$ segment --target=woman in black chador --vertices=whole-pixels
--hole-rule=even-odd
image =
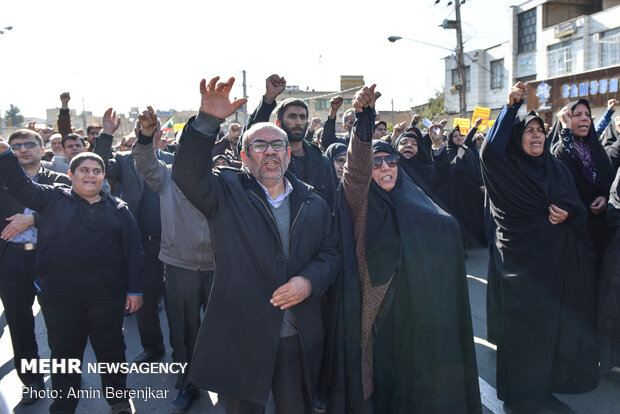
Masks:
[[[467,284],[461,239],[456,221],[435,205],[411,180],[399,166],[395,148],[383,141],[372,141],[375,115],[374,85],[357,93],[353,103],[356,113],[344,173],[337,197],[343,260],[343,274],[340,280],[339,337],[340,363],[333,373],[343,375],[334,381],[328,411],[333,414],[475,414],[481,412],[481,407]],[[440,135],[434,145],[439,151],[443,143]]]
[[[612,236],[611,241],[605,253],[599,284],[598,307],[597,321],[600,344],[600,365],[601,373],[610,374],[617,382],[620,375],[616,372],[609,372],[615,367],[620,367],[620,170],[618,170],[610,194],[607,212],[607,218]]]
[[[577,188],[580,197],[587,211],[588,230],[597,255],[597,275],[604,251],[609,241],[609,230],[606,219],[607,200],[615,174],[608,155],[598,139],[592,120],[589,104],[587,100],[581,99],[564,107],[558,114],[558,119],[554,124],[551,134],[553,152],[569,169]]]
[[[407,132],[402,134],[393,141],[393,148],[398,153],[400,167],[411,179],[430,199],[443,208],[445,208],[445,204],[439,198],[437,190],[440,186],[446,184],[450,175],[450,165],[448,159],[447,152],[443,147],[441,150],[429,151],[424,144],[421,132],[417,128],[411,127],[412,132]],[[443,128],[440,124],[434,124],[429,131],[432,135],[431,139],[441,136]]]
[[[562,162],[551,155],[542,119],[532,112],[519,121],[516,116],[525,92],[525,86],[520,82],[511,89],[508,101],[488,135],[481,152],[483,175],[490,202],[490,210],[496,225],[495,246],[499,254],[494,255],[499,276],[498,290],[500,315],[497,356],[497,392],[509,413],[536,413],[545,408],[561,413],[574,412],[554,397],[552,393],[581,393],[595,388],[598,383],[598,355],[595,328],[595,296],[594,253],[587,232],[587,215],[569,171]]]
[[[440,197],[445,203],[448,212],[458,220],[466,247],[481,246],[487,244],[484,232],[483,216],[484,206],[484,194],[482,190],[483,184],[480,169],[480,161],[476,153],[464,145],[465,136],[462,135],[458,127],[448,133],[447,146],[447,155],[451,170],[448,181],[440,187]]]

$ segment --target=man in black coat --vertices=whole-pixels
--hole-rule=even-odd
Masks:
[[[32,310],[35,294],[34,280],[36,275],[34,265],[37,253],[37,226],[40,222],[40,215],[24,206],[9,193],[3,180],[0,180],[0,294],[11,337],[14,355],[14,363],[21,381],[27,387],[34,389],[43,389],[43,375],[20,371],[20,359],[38,359],[38,348],[34,333],[35,324]],[[70,185],[70,180],[66,175],[53,172],[41,166],[41,160],[45,151],[40,134],[28,129],[20,129],[11,134],[8,141],[18,158],[20,164],[31,179],[41,184],[61,184]],[[29,404],[36,401],[35,394],[25,394],[22,399],[22,404]]]
[[[245,130],[249,129],[254,124],[260,122],[269,122],[272,111],[276,108],[276,124],[286,132],[292,155],[288,170],[301,180],[310,185],[327,200],[331,208],[335,195],[337,181],[330,160],[324,155],[319,147],[304,140],[308,126],[308,107],[304,101],[290,98],[283,101],[276,107],[276,98],[285,90],[286,82],[284,78],[277,75],[271,75],[266,81],[266,91],[259,105],[249,118]]]
[[[24,205],[39,212],[42,218],[38,236],[35,286],[45,321],[52,360],[72,359],[81,361],[88,339],[99,362],[125,364],[125,345],[122,332],[123,308],[130,313],[137,311],[142,303],[142,284],[140,278],[143,256],[139,230],[132,215],[124,202],[101,191],[104,175],[104,161],[93,153],[82,153],[72,160],[69,173],[72,184],[71,188],[43,185],[33,182],[18,164],[17,157],[4,140],[0,138],[0,172],[10,193]],[[80,396],[81,374],[70,370],[66,372],[52,371],[52,385],[56,393],[49,413],[70,414],[75,412]],[[133,413],[126,386],[126,372],[101,373],[102,388],[114,414]],[[32,389],[25,388],[24,394],[32,393]],[[73,252],[70,258],[65,255],[67,251]]]
[[[104,113],[102,133],[96,138],[94,152],[106,161],[106,177],[121,183],[122,189],[121,197],[128,205],[137,222],[142,234],[142,243],[144,248],[145,262],[143,277],[145,281],[144,303],[141,309],[136,314],[142,347],[144,351],[133,360],[137,363],[155,361],[163,356],[165,352],[160,322],[158,305],[163,293],[163,264],[158,257],[160,249],[161,233],[161,223],[159,201],[159,195],[146,185],[142,176],[137,172],[134,159],[130,151],[124,152],[118,152],[113,155],[111,147],[114,133],[120,125],[120,118],[116,118],[115,112],[110,108]],[[173,155],[158,149],[157,158],[168,164],[172,163]]]
[[[190,378],[193,383],[219,393],[228,413],[263,413],[271,388],[278,413],[308,413],[311,409],[312,394],[316,388],[323,350],[323,331],[319,298],[336,277],[339,261],[336,235],[329,206],[325,200],[287,170],[290,154],[286,133],[275,125],[267,123],[256,124],[243,134],[241,155],[244,165],[242,171],[225,167],[213,172],[209,159],[221,123],[244,103],[245,99],[229,102],[229,93],[235,78],[219,84],[216,76],[207,86],[205,79],[201,83],[201,106],[198,116],[188,122],[183,132],[172,169],[172,177],[189,200],[211,221],[216,254],[216,267],[212,291],[197,343]]]

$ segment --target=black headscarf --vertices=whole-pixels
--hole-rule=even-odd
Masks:
[[[347,145],[346,145],[342,143],[332,143],[327,149],[325,153],[325,154],[332,162],[337,156],[348,153],[347,152]]]
[[[395,207],[392,197],[392,193],[398,190],[402,181],[402,175],[399,168],[394,188],[388,192],[382,189],[373,179],[370,183],[366,233],[366,252],[367,264],[372,285],[377,286],[387,283],[396,271],[400,263],[401,249],[398,228],[396,221]],[[396,152],[391,145],[384,141],[378,140],[373,140],[373,154],[381,152],[396,155]]]

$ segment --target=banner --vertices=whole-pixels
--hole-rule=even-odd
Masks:
[[[173,124],[173,128],[175,135],[180,129],[181,131],[184,127],[186,123],[177,123]]]
[[[482,122],[478,128],[478,132],[482,132],[488,125],[491,109],[484,107],[475,107],[472,117],[471,124],[473,126],[477,118],[482,118]]]
[[[467,118],[454,118],[454,122],[453,127],[454,128],[458,126],[461,134],[464,135],[468,134],[470,127],[470,120]]]

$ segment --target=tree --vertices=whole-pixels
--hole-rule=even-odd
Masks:
[[[423,118],[427,118],[431,120],[434,118],[439,118],[445,114],[445,106],[444,100],[445,90],[436,90],[434,97],[431,97],[425,105],[423,110],[421,114]],[[438,122],[441,119],[433,119]]]
[[[9,120],[12,127],[15,127],[21,124],[24,120],[23,114],[22,116],[18,107],[11,104],[10,107],[5,113],[4,122],[5,120],[6,125],[9,125]]]

